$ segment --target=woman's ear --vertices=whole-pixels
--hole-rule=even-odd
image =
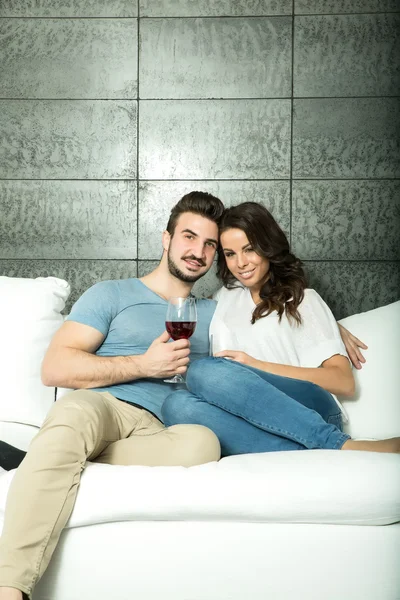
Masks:
[[[164,251],[168,251],[170,243],[171,237],[170,233],[168,231],[164,231],[162,235],[162,243]]]

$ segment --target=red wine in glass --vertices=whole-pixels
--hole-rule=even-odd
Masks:
[[[195,330],[197,319],[196,303],[194,297],[190,297],[186,298],[182,297],[173,297],[169,299],[166,318],[166,329],[173,340],[187,339],[192,336]],[[183,378],[180,374],[176,374],[173,378],[164,380],[166,383],[183,383],[185,382]]]
[[[186,339],[190,338],[194,332],[196,325],[196,321],[186,321],[182,322],[176,321],[166,321],[166,328],[168,332],[173,340]]]

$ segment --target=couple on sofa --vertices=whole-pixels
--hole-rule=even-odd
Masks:
[[[268,211],[257,203],[245,203],[225,210],[220,200],[204,192],[192,192],[183,197],[173,209],[163,239],[163,255],[157,269],[143,278],[100,282],[85,292],[73,307],[68,318],[52,340],[42,365],[42,379],[48,385],[75,389],[54,404],[15,475],[9,491],[0,546],[0,600],[19,600],[29,596],[48,564],[73,507],[82,471],[87,460],[112,464],[169,465],[192,466],[233,454],[317,448],[400,452],[400,440],[356,441],[342,432],[342,409],[333,394],[352,395],[355,386],[346,350],[359,367],[359,341],[337,325],[329,309],[316,292],[307,288],[301,263],[290,251],[287,238]],[[196,300],[198,319],[192,339],[171,341],[164,330],[168,298],[189,296],[194,282],[205,274],[212,265],[219,243],[218,273],[224,285],[216,295],[217,304],[207,299]],[[186,374],[186,386],[172,386],[163,379],[176,374]],[[209,357],[209,335],[218,351]]]

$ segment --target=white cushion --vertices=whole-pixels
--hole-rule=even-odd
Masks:
[[[0,421],[8,421],[37,426],[41,425],[54,400],[55,390],[42,384],[40,374],[42,360],[52,337],[64,321],[61,313],[70,292],[70,286],[66,281],[52,277],[31,279],[0,277],[0,327],[1,337],[0,360],[0,380],[1,384],[0,405]]]
[[[38,427],[30,425],[12,422],[0,421],[0,440],[25,451],[27,450],[34,436],[38,433],[39,429]]]
[[[342,452],[334,450],[311,450],[292,452],[278,452],[232,456],[215,462],[188,468],[174,467],[121,466],[89,463],[84,470],[73,512],[67,524],[67,529],[117,521],[182,521],[224,521],[286,523],[314,523],[366,525],[382,525],[399,522],[400,518],[400,455],[394,454],[355,452]],[[0,522],[2,518],[7,491],[14,471],[0,476]]]
[[[344,403],[345,409],[349,417],[349,422],[344,429],[354,438],[374,438],[378,439],[399,436],[400,432],[400,300],[389,305],[363,313],[347,317],[339,322],[368,346],[368,350],[363,351],[366,361],[361,370],[353,370],[356,381],[356,394],[352,399],[338,398]]]
[[[120,600],[269,600],[337,600],[345,597],[354,600],[399,600],[400,576],[398,561],[400,554],[400,524],[383,527],[372,526],[227,522],[211,521],[126,521],[69,529],[63,532],[59,545],[44,576],[35,588],[34,600],[109,600],[113,598]]]

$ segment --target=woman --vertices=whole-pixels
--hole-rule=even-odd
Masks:
[[[400,438],[380,441],[355,441],[342,431],[344,412],[334,395],[353,396],[355,384],[350,364],[335,320],[329,308],[315,291],[307,288],[301,261],[291,254],[287,238],[270,213],[261,204],[249,202],[225,210],[221,221],[218,272],[224,286],[216,295],[218,303],[210,328],[214,357],[197,360],[189,367],[186,378],[188,390],[176,391],[167,398],[162,411],[165,424],[194,423],[205,425],[212,429],[220,439],[223,456],[245,453],[318,448],[400,452]]]

